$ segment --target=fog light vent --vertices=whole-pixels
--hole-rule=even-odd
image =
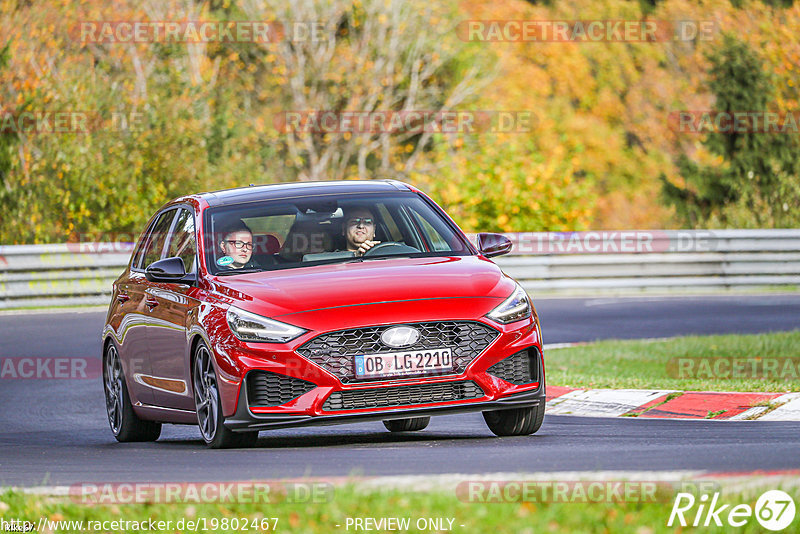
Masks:
[[[249,407],[269,407],[282,405],[314,389],[316,385],[310,382],[287,376],[265,371],[252,371],[247,376],[247,388]]]
[[[529,349],[523,350],[508,357],[488,368],[487,372],[492,375],[513,384],[518,385],[533,383],[539,381],[538,364],[538,351],[532,347]]]

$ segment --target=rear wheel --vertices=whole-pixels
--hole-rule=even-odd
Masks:
[[[256,443],[258,436],[258,432],[234,432],[224,426],[224,418],[222,412],[217,380],[211,354],[205,343],[200,342],[196,350],[193,369],[193,377],[194,395],[199,428],[203,439],[207,446],[211,448],[228,448],[249,447]]]
[[[430,421],[430,417],[418,417],[413,418],[390,420],[383,421],[384,426],[391,432],[396,432],[417,431],[422,430],[427,427]]]
[[[539,406],[534,407],[503,410],[489,411],[483,412],[484,419],[490,430],[497,436],[516,436],[532,434],[539,430],[543,421],[545,409],[545,403],[541,402]]]
[[[115,438],[120,442],[135,442],[154,441],[159,438],[161,430],[161,423],[139,419],[134,410],[128,393],[120,357],[117,349],[113,342],[108,344],[103,358],[103,375],[105,399],[109,423]]]

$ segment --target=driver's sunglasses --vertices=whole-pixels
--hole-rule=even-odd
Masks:
[[[253,242],[246,242],[238,240],[226,240],[226,243],[232,244],[238,251],[244,249],[253,250]]]
[[[358,226],[362,224],[366,226],[371,226],[374,222],[372,218],[353,218],[348,220],[348,225],[351,226]]]

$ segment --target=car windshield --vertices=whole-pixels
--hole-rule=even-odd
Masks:
[[[327,263],[358,262],[394,257],[468,256],[472,251],[463,236],[432,207],[414,192],[376,195],[330,195],[246,203],[206,210],[204,241],[207,267],[212,274],[228,275],[267,270],[294,268]]]

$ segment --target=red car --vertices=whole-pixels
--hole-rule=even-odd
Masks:
[[[118,441],[157,440],[163,423],[198,424],[205,443],[216,448],[253,445],[262,429],[379,420],[392,432],[422,430],[433,415],[481,411],[490,430],[497,435],[527,435],[540,429],[545,409],[544,364],[538,318],[526,292],[488,258],[509,252],[512,242],[498,234],[479,234],[477,250],[441,208],[416,188],[397,181],[346,181],[265,185],[185,196],[168,203],[154,215],[136,246],[129,265],[115,282],[103,334],[103,373],[106,404],[111,430]]]

